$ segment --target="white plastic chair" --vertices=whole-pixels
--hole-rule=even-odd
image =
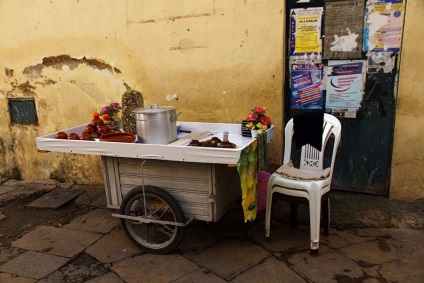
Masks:
[[[314,177],[309,180],[299,179],[292,177],[298,174],[287,175],[275,172],[272,174],[268,182],[266,213],[265,226],[265,233],[268,240],[270,237],[270,228],[273,194],[277,193],[281,194],[282,199],[291,202],[291,219],[292,223],[296,220],[297,214],[297,205],[292,204],[305,202],[309,203],[310,225],[310,249],[311,255],[318,255],[319,249],[320,215],[321,217],[321,203],[324,207],[323,215],[325,224],[324,231],[328,235],[329,221],[329,194],[337,150],[340,142],[341,134],[341,125],[339,120],[335,117],[328,114],[324,114],[324,120],[322,140],[322,147],[320,152],[309,144],[304,145],[301,150],[300,164],[300,168],[290,168],[290,172],[308,176],[313,175],[318,175],[323,171],[324,155],[327,143],[332,134],[334,137],[334,143],[332,152],[330,168],[326,170],[329,176],[318,178]],[[293,136],[294,132],[293,127],[293,118],[287,124],[285,130],[285,145],[283,166],[276,170],[281,172],[280,168],[287,168],[291,162],[291,153]]]

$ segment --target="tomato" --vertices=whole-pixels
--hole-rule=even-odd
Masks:
[[[100,116],[101,115],[97,112],[94,112],[93,114],[93,118],[99,118]]]
[[[105,121],[110,120],[110,115],[106,113],[105,114],[104,113],[102,117],[104,121],[105,120],[107,120]]]

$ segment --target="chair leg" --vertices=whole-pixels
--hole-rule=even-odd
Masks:
[[[265,222],[265,236],[268,241],[270,237],[270,227],[272,208],[272,190],[268,190],[267,195],[266,211]]]
[[[314,257],[319,255],[319,249],[313,250],[311,248],[310,253],[310,255]]]
[[[323,221],[324,229],[324,233],[325,235],[329,235],[330,217],[330,202],[329,198],[322,203]]]
[[[297,226],[298,210],[298,204],[294,203],[290,203],[290,217],[291,227],[293,228]]]
[[[318,250],[319,248],[319,234],[320,230],[321,196],[321,192],[319,187],[312,187],[309,198],[310,225],[310,249],[313,250]],[[312,250],[311,253],[312,255]]]

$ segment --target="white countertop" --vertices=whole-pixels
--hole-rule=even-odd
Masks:
[[[120,157],[148,159],[156,159],[176,161],[227,164],[236,164],[239,159],[241,151],[253,141],[251,137],[243,137],[241,134],[241,124],[208,123],[192,122],[177,122],[181,126],[181,130],[188,131],[205,130],[209,131],[213,134],[203,140],[209,139],[214,136],[222,139],[224,130],[229,132],[229,141],[237,145],[237,148],[232,148],[198,147],[182,145],[168,145],[132,143],[108,142],[60,139],[54,139],[57,132],[36,138],[37,149],[45,151],[85,154]],[[84,130],[87,124],[84,124],[70,129],[62,130],[68,134],[74,132],[80,135]],[[272,141],[274,137],[274,126],[267,130],[268,142]],[[187,133],[180,133],[177,138],[182,140]]]

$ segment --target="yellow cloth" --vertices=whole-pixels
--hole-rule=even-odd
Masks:
[[[257,209],[257,184],[258,162],[258,154],[257,149],[258,141],[256,138],[255,141],[244,149],[242,150],[240,158],[237,164],[237,168],[240,178],[241,187],[242,191],[242,205],[244,214],[244,218],[245,222],[249,221],[253,221],[256,217]]]
[[[267,133],[264,132],[259,134],[255,140],[241,152],[240,158],[237,164],[237,169],[239,174],[242,192],[242,206],[244,214],[244,218],[245,222],[255,220],[257,213],[258,193],[257,189],[258,179],[258,171],[266,168]]]
[[[263,133],[258,134],[257,138],[258,144],[257,150],[258,152],[258,171],[261,170],[266,170],[266,166],[267,148],[267,132],[265,131],[261,132]]]

